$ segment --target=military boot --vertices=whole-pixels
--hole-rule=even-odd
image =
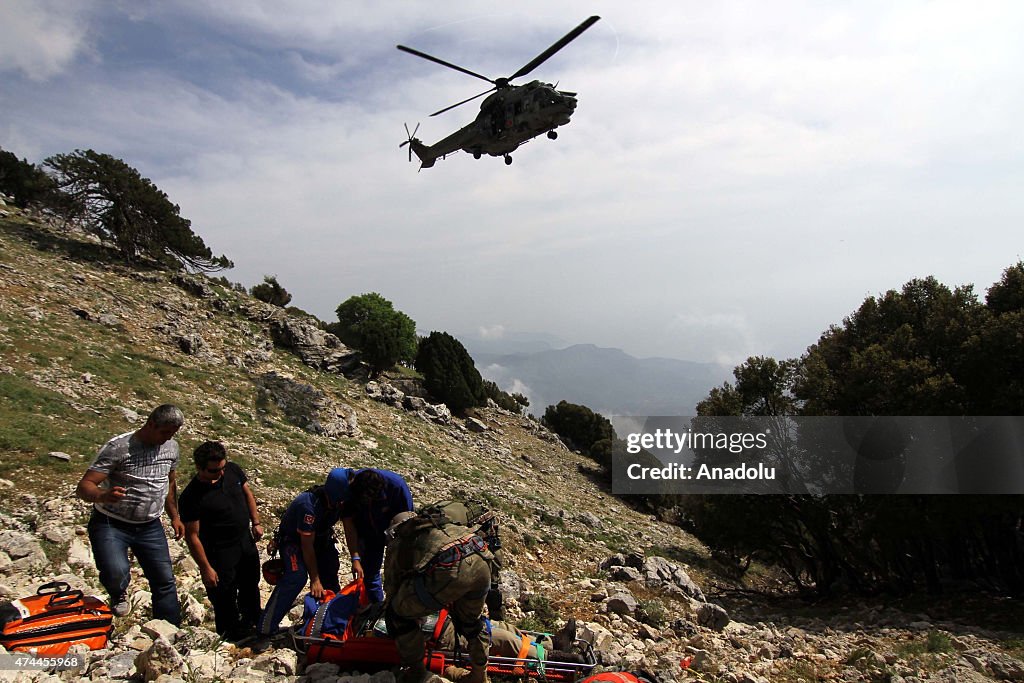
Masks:
[[[557,632],[553,635],[552,639],[554,647],[553,649],[564,651],[571,650],[576,639],[577,633],[577,625],[575,619],[570,618],[566,624]]]
[[[444,672],[444,677],[451,681],[456,682],[461,680],[469,675],[470,671],[464,668],[452,665],[450,665],[445,667]]]
[[[467,675],[458,680],[456,683],[489,683],[487,675],[486,665],[480,666],[474,665]]]
[[[548,652],[548,661],[568,663],[582,664],[586,663],[583,656],[575,652],[569,651],[554,650]]]
[[[434,673],[427,671],[423,663],[406,667],[401,670],[397,679],[397,683],[427,683],[430,679],[434,678]]]

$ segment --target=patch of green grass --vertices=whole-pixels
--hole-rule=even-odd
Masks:
[[[930,631],[923,639],[919,639],[906,643],[900,644],[896,649],[897,654],[909,657],[924,655],[928,653],[936,654],[952,652],[954,650],[952,639],[948,634],[940,631]]]
[[[213,406],[209,411],[208,416],[198,416],[201,421],[205,418],[205,423],[204,429],[211,435],[210,438],[222,441],[228,439],[237,434],[238,428],[235,422],[228,417],[218,406]]]
[[[52,496],[58,493],[62,495],[67,493],[66,485],[70,482],[77,482],[89,462],[87,459],[78,459],[67,462],[49,457],[45,454],[36,454],[21,452],[6,452],[0,449],[0,477],[17,483],[18,490],[44,496]],[[17,514],[21,508],[19,501],[20,496],[0,496],[0,508],[10,514]]]
[[[538,633],[544,633],[546,627],[539,619],[532,615],[528,615],[520,620],[517,625],[518,628],[524,631],[528,631]]]
[[[573,553],[578,553],[584,549],[583,545],[579,542],[577,538],[571,536],[561,539],[561,544],[566,552]]]
[[[604,544],[607,549],[612,553],[619,552],[625,553],[632,552],[634,548],[634,544],[629,543],[627,539],[621,532],[615,531],[611,532],[601,531],[596,531],[591,536],[592,540]]]
[[[417,444],[407,445],[386,434],[375,432],[368,434],[379,444],[373,451],[374,458],[380,460],[381,466],[391,469],[400,468],[412,456],[418,458],[423,465],[434,471],[438,471],[460,479],[465,477],[467,471],[460,465],[447,460],[441,457]]]
[[[820,669],[816,663],[803,660],[789,660],[787,668],[780,670],[773,670],[771,680],[775,683],[819,683],[828,680],[832,680],[830,671],[824,668]]]
[[[126,379],[133,379],[138,376],[136,372],[124,372],[127,365],[122,358],[120,364],[101,351],[89,350],[72,354],[70,360],[74,370],[83,373],[87,372],[107,379],[114,380],[113,375],[126,375]]]
[[[58,567],[67,560],[68,553],[68,549],[66,545],[56,543],[45,538],[40,538],[40,544],[52,567]]]
[[[37,351],[33,351],[28,354],[28,358],[32,359],[35,364],[40,367],[50,367],[52,363],[49,356]]]
[[[309,453],[306,443],[296,439],[290,439],[286,441],[286,449],[292,456],[301,457]]]
[[[0,450],[44,455],[51,451],[86,454],[92,452],[110,437],[104,424],[97,426],[96,414],[91,413],[80,413],[71,406],[67,398],[56,392],[39,387],[27,379],[16,375],[0,374]],[[0,465],[0,472],[9,471],[10,466],[6,458]],[[63,463],[57,460],[48,459],[54,463]]]
[[[898,644],[894,649],[895,654],[902,660],[907,660],[909,664],[928,672],[935,672],[948,665],[949,655],[954,649],[952,638],[946,633],[938,631],[930,631],[925,637],[916,639],[912,641]]]
[[[645,551],[646,556],[659,556],[685,564],[690,565],[700,565],[708,563],[708,558],[706,554],[701,554],[693,549],[675,545],[661,546],[663,545],[655,545]]]
[[[1013,656],[1019,659],[1024,659],[1024,638],[1013,638],[1002,641],[999,646],[1012,656]]]
[[[874,657],[875,653],[869,648],[863,647],[858,647],[851,652],[844,661],[846,665],[855,667],[860,670],[864,670],[874,663]]]
[[[945,653],[952,652],[954,648],[952,639],[949,634],[939,631],[932,631],[927,634],[926,641],[926,651],[932,653]]]
[[[553,515],[542,510],[539,514],[539,519],[542,524],[559,528],[564,528],[565,524],[564,519],[556,515]]]
[[[653,599],[639,601],[639,620],[656,628],[660,628],[667,622],[668,616],[668,612],[663,602],[657,598]]]
[[[278,464],[274,464],[272,467],[266,466],[260,467],[260,478],[263,486],[270,488],[289,490],[298,493],[313,485],[322,483],[322,475],[320,480],[307,471]],[[239,459],[239,464],[244,470],[249,471],[246,463]]]
[[[542,627],[538,629],[532,628],[525,630],[538,630],[548,632],[554,631],[559,617],[558,613],[547,596],[536,594],[533,594],[522,597],[521,605],[524,612],[533,612],[533,617]]]
[[[413,368],[404,366],[400,364],[398,364],[388,371],[386,375],[419,379],[423,379],[423,375]]]

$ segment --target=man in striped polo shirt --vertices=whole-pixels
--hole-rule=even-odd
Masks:
[[[165,404],[154,409],[141,429],[114,437],[104,445],[78,484],[76,494],[95,506],[87,527],[100,580],[110,595],[110,601],[115,615],[124,616],[131,610],[126,596],[132,569],[127,552],[130,548],[138,561],[150,586],[153,617],[180,625],[180,610],[165,532],[160,518],[161,510],[167,511],[177,540],[183,536],[185,528],[178,515],[175,474],[179,459],[179,445],[172,439],[184,422],[183,412],[174,405]]]

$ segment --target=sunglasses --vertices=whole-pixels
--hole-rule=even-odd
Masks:
[[[210,474],[217,474],[222,472],[226,469],[226,464],[218,468],[206,468],[205,471]]]

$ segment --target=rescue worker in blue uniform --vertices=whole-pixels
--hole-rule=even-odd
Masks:
[[[276,633],[281,621],[309,580],[311,594],[319,601],[327,589],[336,593],[340,591],[339,577],[340,561],[335,542],[334,527],[340,517],[345,492],[331,486],[329,477],[324,486],[316,486],[298,495],[289,506],[283,516],[277,532],[268,549],[272,555],[278,550],[284,563],[284,571],[267,603],[259,620],[258,631],[263,637]]]
[[[344,501],[340,514],[352,563],[353,574],[363,579],[371,602],[380,602],[384,600],[381,572],[386,544],[385,533],[393,517],[399,513],[413,510],[412,494],[406,482],[399,474],[387,470],[371,468],[363,469],[335,468],[330,473],[325,484],[326,491],[332,499]]]

